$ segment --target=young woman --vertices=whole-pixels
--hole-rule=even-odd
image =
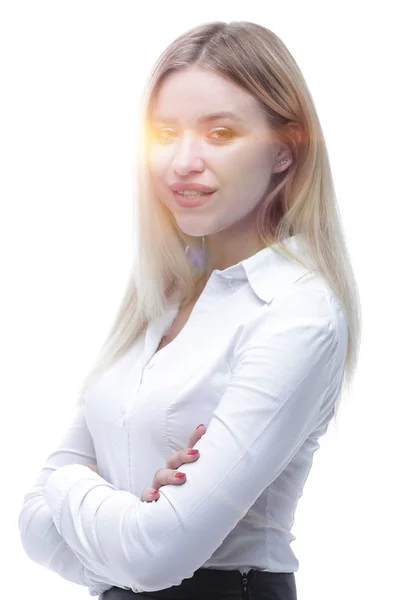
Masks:
[[[295,574],[300,565],[290,546],[295,511],[320,440],[337,413],[344,388],[351,383],[357,362],[361,327],[359,298],[338,213],[326,146],[312,99],[299,68],[281,40],[269,30],[252,22],[216,22],[198,26],[177,38],[159,58],[148,81],[142,104],[142,127],[136,173],[136,253],[130,281],[102,354],[83,386],[76,413],[57,449],[49,456],[32,490],[26,494],[19,520],[22,543],[30,558],[107,600],[134,598],[203,599],[261,598],[291,600],[296,598]],[[147,502],[150,483],[159,491],[156,502]],[[184,475],[177,481],[174,471],[184,462]],[[185,446],[197,445],[197,456],[188,455]],[[206,427],[192,434],[199,423]]]

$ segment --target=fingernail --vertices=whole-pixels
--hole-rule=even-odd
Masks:
[[[175,477],[180,479],[184,478],[185,474],[180,472],[176,472],[175,475]]]
[[[188,451],[187,454],[190,455],[195,455],[199,452],[198,451],[197,449],[192,449]]]
[[[158,495],[158,491],[156,490],[152,490],[151,492],[150,490],[150,495],[154,496]]]
[[[204,426],[204,424],[201,424],[197,426],[196,429],[196,430],[200,428],[202,426]]]

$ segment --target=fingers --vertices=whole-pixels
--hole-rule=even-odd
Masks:
[[[151,489],[153,488],[145,488],[141,496],[141,501],[148,502],[157,501],[159,497],[159,492],[156,490]]]
[[[178,469],[183,463],[188,462],[193,462],[197,457],[197,455],[188,455],[187,452],[192,449],[199,439],[203,436],[206,431],[206,427],[202,426],[195,430],[192,434],[189,439],[187,448],[173,453],[167,458],[166,465],[165,469]]]
[[[185,483],[186,479],[186,475],[182,472],[176,469],[162,468],[156,471],[156,473],[153,479],[152,486],[151,488],[145,488],[140,499],[147,502],[156,501],[159,497],[159,493],[155,494],[151,492],[159,490],[159,488],[169,484],[178,485]],[[183,464],[183,462],[192,462],[197,460],[199,452],[194,456],[187,456],[188,460],[183,460],[184,456],[181,455],[186,455],[187,449],[178,453],[180,455],[179,466]],[[182,475],[184,477],[178,477],[177,474]]]
[[[185,478],[180,478],[176,477],[177,470],[184,464],[194,462],[199,458],[200,453],[192,454],[187,453],[192,449],[187,448],[176,452],[169,456],[166,462],[166,467],[157,470],[153,479],[152,486],[154,489],[158,489],[163,485],[179,483],[185,480]]]
[[[187,444],[189,448],[193,448],[194,446],[206,431],[206,429],[205,425],[202,425],[202,426],[195,430],[190,437]]]
[[[193,462],[198,458],[199,452],[195,454],[188,454],[189,450],[193,450],[193,448],[189,447],[173,453],[167,458],[165,469],[172,469],[174,470],[179,468],[182,464],[186,463]]]
[[[199,457],[200,453],[192,454],[188,454],[189,450],[193,450],[193,447],[206,431],[206,427],[203,425],[194,431],[190,437],[188,443],[188,447],[174,453],[169,456],[166,462],[166,467],[157,470],[153,479],[152,486],[151,488],[145,488],[140,499],[147,502],[156,501],[159,497],[158,489],[163,486],[171,484],[178,485],[186,482],[186,476],[182,473],[184,477],[180,478],[176,476],[177,471],[182,464],[196,461]],[[152,493],[157,491],[157,493]]]

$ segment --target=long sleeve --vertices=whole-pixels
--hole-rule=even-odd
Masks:
[[[18,519],[18,524],[22,545],[28,557],[35,562],[57,573],[63,578],[71,582],[88,587],[90,595],[97,595],[117,584],[105,578],[99,577],[82,563],[77,555],[69,546],[59,533],[54,524],[52,515],[43,495],[44,487],[50,475],[57,469],[73,463],[81,463],[80,467],[90,474],[91,470],[84,465],[97,463],[92,439],[84,418],[84,407],[80,406],[75,412],[71,425],[67,430],[57,449],[49,456],[34,485],[24,497],[23,506]]]
[[[196,445],[200,452],[200,460],[183,466],[187,479],[183,486],[163,486],[157,503],[144,503],[132,493],[117,490],[97,474],[80,465],[66,465],[55,471],[47,480],[44,495],[54,519],[55,526],[86,567],[100,576],[118,581],[135,592],[159,590],[180,584],[183,579],[190,578],[211,556],[267,487],[278,477],[323,418],[332,410],[341,385],[347,349],[347,324],[342,312],[328,291],[295,287],[292,292],[277,297],[266,312],[259,315],[239,331],[231,363],[231,378],[209,422],[206,434]]]

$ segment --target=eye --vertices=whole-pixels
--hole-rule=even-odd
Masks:
[[[213,132],[213,133],[217,134],[221,134],[217,139],[220,141],[227,141],[233,137],[234,137],[234,133],[231,130],[222,128],[223,129],[218,129]]]
[[[173,138],[176,134],[175,130],[171,128],[152,128],[152,135],[153,139],[161,143],[167,142]],[[219,129],[215,130],[208,136],[215,135],[214,139],[217,141],[228,141],[234,136],[234,132],[228,129],[224,128]]]
[[[169,128],[153,128],[152,130],[152,134],[153,138],[159,141],[165,141],[169,139],[171,137],[167,134],[174,132],[172,131],[175,131]]]

